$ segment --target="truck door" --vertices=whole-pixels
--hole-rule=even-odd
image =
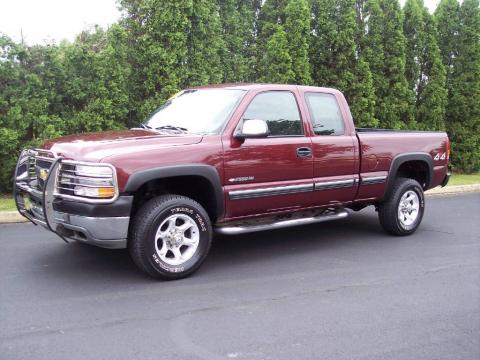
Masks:
[[[243,108],[235,121],[235,128],[246,119],[258,119],[265,120],[269,126],[270,134],[267,138],[248,138],[240,141],[234,137],[234,129],[223,136],[226,203],[226,218],[233,218],[272,213],[305,207],[309,204],[313,188],[313,158],[310,138],[305,135],[305,124],[300,114],[297,98],[298,92],[280,90],[253,92],[246,97]]]
[[[357,141],[353,130],[346,126],[345,118],[346,114],[342,112],[338,98],[335,93],[304,91],[304,103],[309,121],[312,134],[312,146],[314,158],[314,188],[313,197],[317,205],[336,205],[347,202],[352,201],[355,197],[358,184],[357,157],[356,153]]]

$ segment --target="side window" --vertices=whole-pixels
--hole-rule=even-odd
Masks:
[[[303,127],[295,97],[292,92],[284,91],[271,91],[258,94],[249,105],[243,116],[243,119],[261,119],[267,122],[271,136],[288,136],[303,135]]]
[[[315,135],[344,135],[344,123],[339,106],[335,97],[331,94],[317,93],[305,93],[306,102],[307,102]]]

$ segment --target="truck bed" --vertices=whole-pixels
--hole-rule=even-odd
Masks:
[[[375,176],[387,176],[393,172],[395,164],[400,157],[404,158],[423,156],[426,161],[432,165],[432,173],[423,185],[425,190],[441,185],[447,173],[448,159],[448,135],[444,132],[421,131],[359,128],[357,130],[357,136],[360,146],[360,177],[365,178]],[[387,183],[382,186],[360,186],[357,199],[368,199],[378,197],[382,197],[386,189]]]

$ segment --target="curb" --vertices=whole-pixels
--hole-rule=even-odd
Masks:
[[[480,184],[471,184],[469,185],[461,185],[447,186],[443,188],[439,187],[431,189],[424,193],[428,196],[437,196],[452,195],[461,193],[480,192]]]
[[[453,195],[463,193],[480,192],[480,184],[472,184],[470,185],[447,186],[443,188],[438,187],[427,191],[425,193],[428,197]],[[16,211],[0,211],[0,224],[11,223],[25,223],[30,221],[21,215]]]
[[[28,222],[30,221],[21,215],[16,211],[1,211],[0,214],[0,224],[3,223],[23,223]]]

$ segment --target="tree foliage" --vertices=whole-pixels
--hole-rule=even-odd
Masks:
[[[357,126],[447,130],[453,142],[452,160],[456,171],[480,171],[480,25],[479,0],[464,0],[460,7],[458,0],[441,0],[433,16],[426,9],[421,0],[407,0],[403,11],[397,0],[119,0],[123,18],[107,29],[97,27],[81,32],[74,41],[31,46],[14,42],[6,36],[0,36],[0,190],[9,190],[16,157],[24,146],[37,146],[45,139],[72,133],[134,127],[173,94],[185,87],[221,82],[266,82],[306,84],[337,87],[345,93]]]
[[[256,7],[255,0],[219,0],[220,17],[223,37],[225,44],[225,51],[222,55],[224,67],[224,82],[240,82],[247,81],[252,78],[254,61],[252,57],[255,51],[255,36],[254,38],[255,29]]]
[[[312,63],[314,83],[335,87],[343,91],[350,104],[353,116],[358,126],[377,126],[378,122],[374,113],[375,99],[372,75],[368,64],[359,50],[359,46],[356,42],[359,24],[356,23],[355,0],[313,0],[312,9],[312,33],[310,58]]]
[[[285,8],[285,27],[288,43],[288,51],[292,59],[292,70],[294,73],[294,82],[298,84],[308,85],[312,83],[311,72],[309,60],[309,46],[310,24],[310,8],[307,0],[289,0]]]
[[[290,56],[287,36],[282,25],[276,25],[272,28],[273,32],[265,44],[263,56],[261,57],[259,66],[260,70],[263,75],[260,77],[260,81],[270,83],[293,83],[295,78],[295,74],[292,68],[292,57]]]
[[[404,9],[405,14],[403,27],[406,38],[406,76],[410,91],[414,98],[414,110],[419,129],[441,130],[445,130],[445,114],[447,98],[446,83],[446,74],[436,40],[436,27],[433,18],[429,13],[422,0],[407,0]]]
[[[448,128],[453,141],[453,158],[457,168],[468,171],[477,171],[480,167],[480,15],[479,0],[464,0],[459,11],[459,22],[458,41],[456,42],[451,83],[451,94],[447,110]]]
[[[375,116],[380,122],[380,126],[387,128],[410,128],[415,126],[413,115],[412,96],[408,89],[408,85],[405,75],[405,37],[403,31],[403,14],[397,1],[387,0],[367,0],[367,12],[368,16],[365,39],[366,48],[364,52],[373,74],[376,99]]]
[[[447,71],[447,87],[450,91],[451,85],[451,76],[453,69],[453,64],[456,53],[457,39],[459,28],[459,5],[458,0],[441,0],[434,14],[437,26],[437,42],[441,51],[442,59]]]

